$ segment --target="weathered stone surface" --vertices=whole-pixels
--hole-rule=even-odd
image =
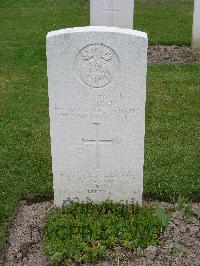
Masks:
[[[194,5],[193,22],[193,32],[192,47],[194,51],[199,53],[200,51],[200,1],[198,0],[194,0]]]
[[[113,26],[133,29],[133,22],[134,4],[134,0],[90,0],[90,25],[93,26]]]
[[[147,57],[147,38],[146,33],[126,29],[102,27],[86,27],[61,30],[48,33],[47,38],[48,80],[49,94],[50,122],[52,158],[54,182],[55,205],[60,206],[67,201],[86,201],[91,200],[98,203],[108,199],[118,202],[142,202],[143,181],[144,145],[145,120],[146,77]]]

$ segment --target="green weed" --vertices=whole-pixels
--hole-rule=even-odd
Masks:
[[[160,205],[161,204],[157,204],[156,208],[155,212],[156,210],[156,215],[160,223],[162,228],[164,228],[168,225],[169,225],[171,219],[171,215],[164,210]]]
[[[192,202],[189,202],[185,208],[185,213],[189,216],[193,216],[194,214],[193,210],[193,206]]]
[[[164,228],[167,224],[167,215],[160,214],[160,210],[156,213],[154,209],[145,206],[141,207],[130,205],[125,205],[109,202],[105,202],[99,205],[91,203],[85,204],[72,203],[63,209],[56,209],[47,217],[44,235],[44,251],[48,254],[52,256],[54,263],[57,261],[70,261],[68,260],[79,262],[95,262],[105,259],[107,249],[111,249],[117,246],[131,250],[139,247],[144,248],[150,245],[155,245],[157,242],[157,236]]]
[[[180,195],[179,194],[177,202],[175,204],[175,210],[180,210],[184,207],[187,202],[187,200],[184,196]]]

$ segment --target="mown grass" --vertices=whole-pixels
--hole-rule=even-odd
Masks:
[[[195,200],[200,200],[200,151],[199,147],[200,139],[200,111],[199,107],[200,91],[200,77],[199,75],[200,67],[196,65],[174,66],[155,66],[149,66],[147,95],[146,124],[145,168],[145,192],[146,194],[155,196],[160,199],[172,198],[178,194],[183,194]]]
[[[144,31],[148,33],[149,41],[150,44],[154,44],[175,45],[191,45],[192,31],[193,1],[166,1],[158,1],[152,0],[148,1],[144,1],[137,0],[135,6],[135,16],[134,27],[135,29]]]
[[[68,27],[89,25],[89,8],[85,0],[34,0],[30,1],[20,0],[0,0],[0,20],[1,24],[0,45],[0,114],[0,240],[1,247],[5,237],[5,229],[21,196],[52,195],[52,182],[49,133],[48,104],[45,50],[45,36],[48,31]],[[199,76],[199,66],[150,66],[148,76],[147,127],[146,143],[145,186],[145,192],[160,198],[172,197],[177,192],[188,195],[193,198],[198,198],[200,193],[198,148],[199,144],[199,119],[198,106],[200,77]],[[163,11],[163,19],[155,34],[156,13],[160,15],[161,5],[143,4],[136,3],[136,15],[135,22],[139,29],[150,29],[154,34],[149,33],[151,42],[158,42],[154,37],[162,36],[160,42],[166,43],[171,41],[179,43],[190,42],[188,19],[191,19],[191,13],[182,3],[173,7],[180,16],[174,16],[172,23],[169,19],[170,9],[168,13]],[[181,33],[180,37],[177,42],[178,33],[175,26],[172,36],[170,25],[178,24],[180,17],[184,20],[181,27],[186,31]],[[145,18],[139,22],[141,12],[146,12]],[[147,11],[155,8],[152,21],[152,12]],[[192,10],[191,2],[187,7]]]

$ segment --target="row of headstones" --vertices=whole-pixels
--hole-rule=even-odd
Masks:
[[[117,202],[142,203],[144,150],[145,116],[146,81],[147,59],[147,37],[146,33],[135,31],[126,28],[132,28],[133,8],[134,0],[102,1],[91,1],[93,17],[92,21],[98,19],[98,25],[104,25],[103,21],[105,18],[109,25],[116,24],[125,28],[94,26],[61,30],[48,33],[47,38],[47,56],[50,123],[51,147],[54,188],[54,201],[56,206],[61,206],[65,203],[72,201],[86,202],[91,201],[98,203],[109,199]]]
[[[147,53],[148,41],[146,33],[123,28],[100,26],[87,27],[67,29],[51,32],[47,36],[47,55],[50,125],[52,162],[54,187],[54,201],[56,206],[61,206],[65,203],[72,201],[86,202],[91,201],[98,203],[109,199],[117,202],[142,204],[144,151],[146,83],[147,61]],[[100,20],[104,18],[110,25],[120,21],[124,23],[124,27],[131,28],[132,18],[133,0],[103,1],[110,4],[101,6],[99,0],[91,0],[93,12],[99,14],[98,20],[100,24],[105,24]]]
[[[133,29],[133,24],[134,4],[134,0],[90,0],[90,26],[113,26]],[[192,46],[193,50],[195,51],[200,49],[200,0],[194,0],[194,6],[193,23]]]
[[[133,29],[133,24],[134,4],[134,0],[90,0],[90,25],[93,26],[112,26],[126,28]]]

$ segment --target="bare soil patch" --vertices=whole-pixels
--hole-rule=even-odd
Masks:
[[[174,45],[170,46],[157,45],[153,46],[149,46],[148,51],[148,63],[153,64],[199,64],[200,62],[200,53],[193,54],[191,48],[186,46],[178,46]]]
[[[0,265],[11,266],[23,265],[38,266],[45,266],[50,265],[50,258],[44,255],[41,250],[42,240],[42,236],[44,223],[44,219],[45,215],[53,209],[53,202],[43,202],[39,203],[29,204],[25,201],[21,201],[13,221],[10,227],[8,239],[6,245],[5,251],[3,255],[2,259],[0,259]]]
[[[173,218],[171,223],[160,238],[158,247],[149,247],[144,250],[138,250],[134,252],[123,252],[119,251],[119,255],[114,265],[144,266],[147,265],[161,266],[168,265],[200,265],[200,223],[196,217],[189,217],[182,211],[173,213]],[[50,258],[44,254],[41,249],[42,245],[42,237],[45,215],[53,209],[53,201],[30,204],[22,200],[9,231],[9,234],[4,254],[0,260],[0,265],[5,266],[33,266],[50,266]],[[195,213],[200,213],[200,203],[193,204],[193,209]],[[171,208],[173,205],[166,203],[162,203],[162,206],[166,208]],[[108,265],[113,265],[109,262],[95,264],[99,266]],[[151,202],[147,204],[155,204]]]

